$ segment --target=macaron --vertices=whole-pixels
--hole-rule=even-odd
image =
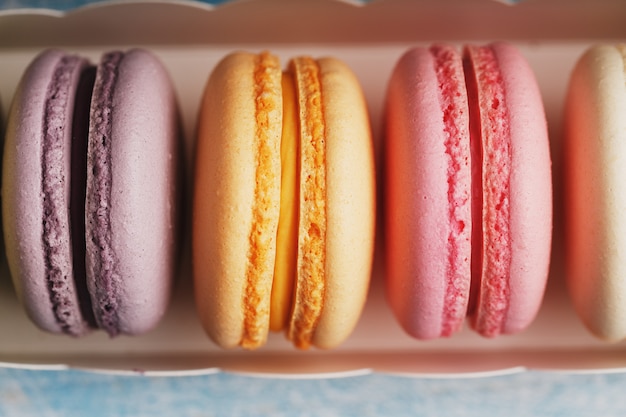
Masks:
[[[626,88],[626,45],[596,45],[585,51],[576,64],[571,75],[566,99],[564,124],[566,236],[566,252],[567,282],[574,308],[584,323],[593,334],[608,341],[617,341],[626,338],[626,194],[624,180],[626,173]]]
[[[43,50],[28,66],[18,86],[9,114],[4,149],[2,187],[4,232],[8,264],[18,296],[32,321],[44,331],[79,336],[99,327],[110,335],[142,333],[154,327],[166,311],[176,267],[177,208],[178,120],[174,90],[166,70],[155,56],[144,50],[136,49],[125,52],[107,52],[96,67],[83,58],[57,50]]]
[[[393,71],[388,87],[386,110],[385,177],[386,284],[388,301],[398,321],[406,332],[420,340],[449,336],[460,329],[468,315],[472,329],[486,337],[519,332],[532,322],[541,304],[549,269],[552,225],[551,163],[545,116],[539,89],[529,65],[515,47],[501,42],[482,46],[464,46],[461,52],[450,44],[411,49],[401,57]]]
[[[284,331],[296,347],[304,349],[313,346],[331,348],[343,342],[355,327],[366,298],[371,271],[374,241],[375,205],[374,155],[367,110],[359,83],[349,68],[337,59],[300,57],[290,60],[284,72],[277,57],[267,52],[256,54],[237,52],[227,56],[216,65],[206,85],[199,115],[195,173],[192,258],[196,301],[200,318],[209,336],[221,347],[258,348],[266,342],[269,330]]]

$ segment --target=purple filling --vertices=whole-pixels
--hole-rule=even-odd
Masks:
[[[117,259],[112,245],[110,213],[112,177],[111,154],[111,112],[118,67],[123,57],[122,52],[112,52],[104,56],[98,69],[95,82],[91,104],[91,112],[88,142],[88,156],[86,210],[85,216],[86,227],[87,274],[89,287],[91,291],[93,307],[98,325],[114,337],[120,332],[118,315],[120,283],[121,278],[117,268]]]
[[[76,94],[72,130],[72,139],[71,198],[70,205],[72,236],[73,263],[76,289],[79,297],[81,312],[84,318],[91,327],[96,327],[96,322],[87,285],[85,259],[86,252],[85,245],[85,210],[87,159],[87,141],[89,126],[89,110],[96,72],[96,66],[89,66],[82,71]]]
[[[67,114],[72,101],[73,82],[77,72],[84,68],[85,61],[75,56],[65,56],[60,60],[55,69],[46,94],[41,161],[42,170],[43,217],[42,222],[43,230],[42,239],[46,269],[46,280],[54,317],[63,332],[72,335],[80,335],[88,329],[89,323],[84,320],[81,311],[89,309],[89,296],[81,298],[72,264],[72,245],[70,237],[71,229],[68,208],[67,194],[68,184],[66,137],[69,127]]]
[[[84,280],[74,274],[72,262],[72,243],[70,237],[70,222],[68,213],[67,188],[67,176],[71,177],[67,171],[68,165],[66,158],[67,114],[72,98],[73,84],[77,71],[82,71],[85,66],[85,61],[75,56],[65,56],[60,60],[55,69],[46,94],[43,130],[42,155],[43,232],[42,237],[46,269],[46,280],[54,317],[63,332],[72,335],[79,335],[85,332],[91,323],[88,315],[84,318],[82,312],[90,310],[88,293],[86,295]]]

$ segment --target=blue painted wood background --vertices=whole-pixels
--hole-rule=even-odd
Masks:
[[[0,0],[0,9],[32,8],[46,8],[58,10],[68,10],[88,4],[90,4],[107,1],[108,0]],[[193,0],[198,2],[215,5],[227,2],[232,0]],[[524,0],[497,0],[513,4]],[[365,3],[372,0],[356,0]]]
[[[533,372],[483,378],[439,379],[397,377],[377,374],[344,378],[299,380],[265,379],[229,374],[218,374],[182,377],[157,377],[108,375],[74,370],[66,371],[43,371],[0,369],[0,417],[117,416],[297,416],[481,416],[561,416],[565,417],[588,416],[626,416],[626,373],[573,375]]]

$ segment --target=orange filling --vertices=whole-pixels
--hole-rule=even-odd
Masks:
[[[326,201],[325,184],[325,134],[321,98],[321,89],[318,64],[312,58],[297,58],[292,61],[283,76],[283,132],[281,150],[282,167],[281,182],[281,212],[277,236],[277,250],[271,306],[271,329],[277,331],[288,328],[287,334],[296,346],[303,349],[309,347],[323,307],[325,274]]]
[[[318,64],[312,58],[297,58],[292,61],[279,83],[276,79],[277,59],[266,53],[260,55],[255,72],[256,92],[257,144],[258,154],[253,225],[250,236],[250,247],[245,294],[244,332],[241,345],[246,348],[258,347],[265,341],[268,324],[271,330],[278,331],[287,328],[287,334],[297,348],[309,348],[323,307],[325,284],[326,193],[325,150],[325,133],[321,99],[321,89]],[[275,156],[280,153],[281,174],[280,183],[280,212],[276,234],[276,259],[271,259],[272,250],[273,204],[276,197]],[[280,146],[274,136],[272,114],[276,110],[279,85],[282,85],[283,113]],[[267,293],[271,286],[271,298]]]
[[[270,330],[279,331],[286,327],[291,310],[293,289],[296,273],[298,222],[298,174],[299,170],[298,163],[299,132],[298,119],[296,112],[296,99],[295,84],[292,75],[286,72],[282,74],[283,108],[283,122],[281,146],[281,187],[280,214],[277,235],[277,249],[271,298],[270,319]]]

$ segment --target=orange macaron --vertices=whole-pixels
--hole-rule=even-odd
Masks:
[[[221,347],[256,348],[265,344],[269,330],[284,331],[298,349],[313,345],[323,348],[334,347],[345,340],[356,325],[365,301],[371,270],[374,243],[375,209],[374,153],[365,101],[358,81],[349,68],[337,59],[300,57],[290,60],[284,72],[278,58],[268,53],[254,54],[240,52],[228,55],[217,65],[209,78],[200,109],[196,157],[193,217],[193,267],[196,303],[202,323],[210,337]]]

